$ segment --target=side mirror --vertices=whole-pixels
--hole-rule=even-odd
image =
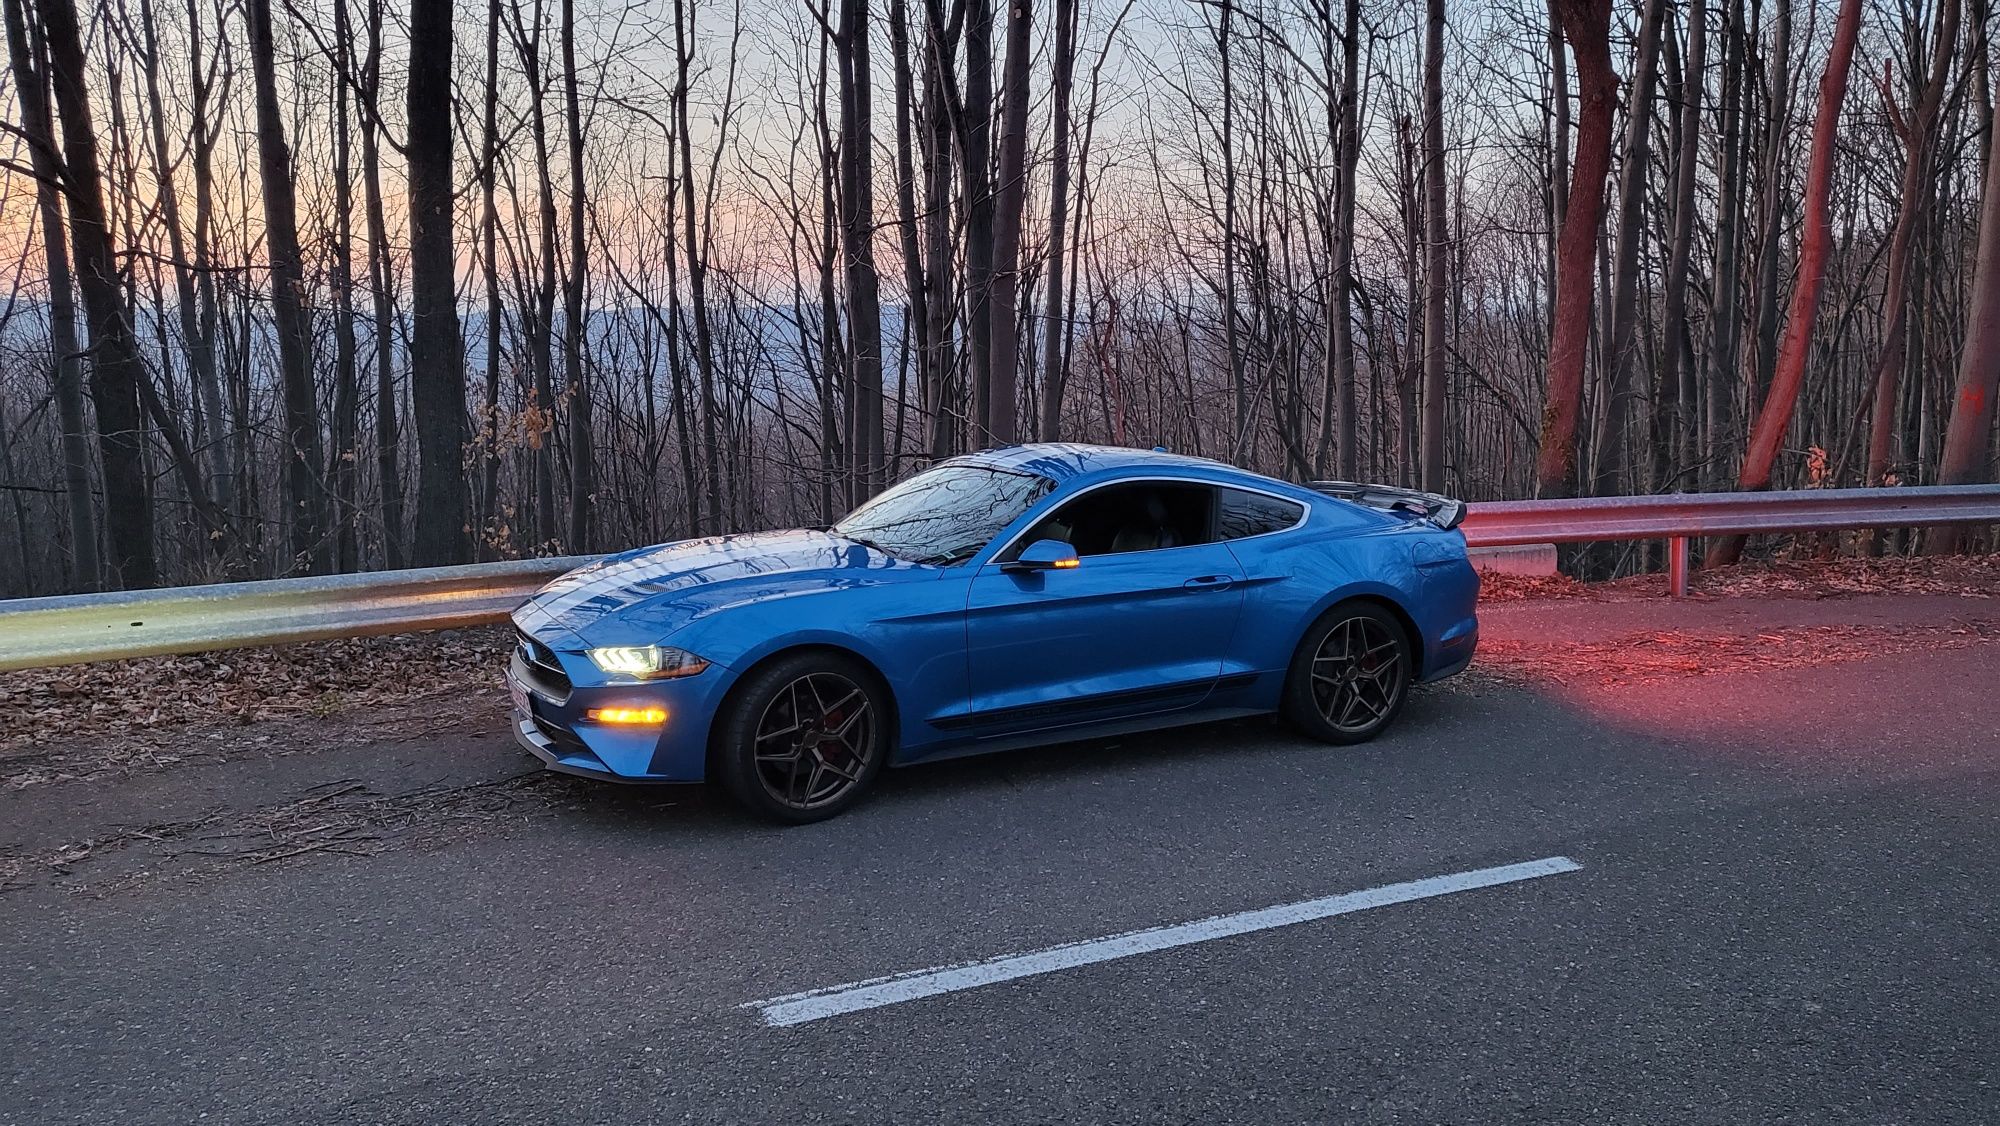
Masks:
[[[1003,571],[1013,573],[1026,573],[1073,569],[1079,566],[1080,562],[1077,552],[1071,544],[1051,539],[1041,539],[1032,543],[1021,552],[1017,558],[1001,565]]]

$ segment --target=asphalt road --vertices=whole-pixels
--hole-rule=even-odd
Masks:
[[[1487,611],[1488,672],[1417,697],[1393,734],[1359,751],[1329,751],[1256,721],[895,772],[867,805],[830,823],[787,831],[754,825],[701,791],[622,791],[530,774],[491,716],[468,718],[452,735],[30,788],[0,797],[0,854],[15,857],[18,889],[0,895],[0,1123],[1290,1122],[1994,1122],[2000,1108],[2000,600],[1872,597],[1839,600],[1510,604]],[[807,990],[1544,857],[1570,857],[1579,870],[1237,934],[778,1028],[745,1004]]]

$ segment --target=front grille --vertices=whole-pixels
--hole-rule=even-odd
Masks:
[[[572,683],[551,649],[545,644],[524,632],[517,630],[518,650],[538,688],[551,697],[560,700],[567,698],[572,688]]]

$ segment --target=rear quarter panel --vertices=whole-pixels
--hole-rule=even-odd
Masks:
[[[1298,530],[1230,542],[1250,585],[1226,673],[1279,673],[1287,667],[1308,626],[1331,606],[1354,597],[1371,596],[1401,607],[1416,625],[1420,680],[1455,671],[1464,663],[1458,655],[1476,635],[1477,574],[1467,561],[1463,536],[1422,521],[1381,514],[1325,498],[1312,503],[1313,515]]]

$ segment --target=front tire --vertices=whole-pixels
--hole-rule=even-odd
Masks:
[[[754,670],[730,697],[717,721],[715,766],[719,782],[744,806],[767,819],[787,824],[804,824],[833,817],[859,800],[888,758],[890,713],[887,694],[871,671],[852,659],[831,652],[801,652]]]
[[[1335,745],[1353,745],[1373,739],[1393,722],[1407,698],[1415,664],[1410,640],[1401,623],[1385,608],[1376,603],[1356,600],[1338,604],[1313,623],[1300,643],[1288,673],[1280,712],[1289,724],[1306,736]]]

